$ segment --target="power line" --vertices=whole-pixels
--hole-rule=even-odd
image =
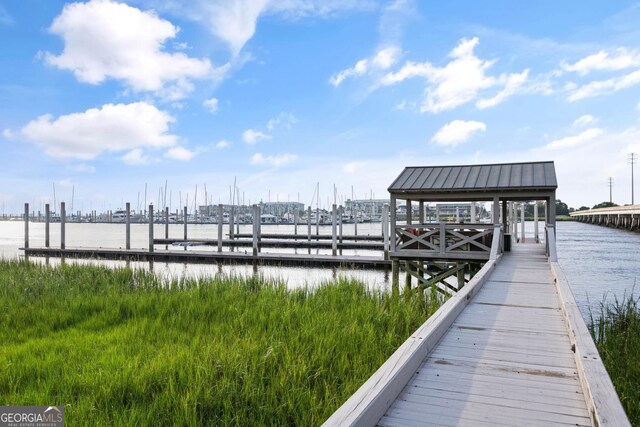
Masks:
[[[612,205],[612,196],[613,178],[611,177],[608,178],[608,183],[610,195],[610,202]]]
[[[635,204],[634,199],[634,166],[637,162],[638,158],[636,153],[630,153],[629,156],[629,162],[631,165],[631,193],[632,205]]]

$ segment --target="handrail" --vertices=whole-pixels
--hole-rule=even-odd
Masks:
[[[489,254],[491,250],[488,243],[483,242],[480,239],[494,232],[494,225],[481,223],[476,224],[468,223],[431,223],[427,224],[418,224],[396,225],[394,230],[396,252],[421,250],[436,253],[442,256],[464,252],[469,252],[472,247],[474,252]],[[468,231],[475,231],[475,234],[467,235]],[[465,245],[469,249],[464,249]]]
[[[500,224],[495,224],[494,227],[490,256],[489,261],[493,261],[497,259],[499,254],[503,253],[503,237],[502,228]]]
[[[569,337],[574,351],[574,359],[578,369],[578,373],[590,416],[593,425],[601,427],[610,426],[622,427],[631,426],[628,419],[592,338],[576,303],[568,282],[559,264],[550,260],[549,264],[560,299],[562,312],[569,333]]]
[[[399,347],[385,363],[335,412],[323,423],[323,427],[346,426],[368,426],[375,425],[402,391],[406,384],[425,358],[435,347],[440,339],[474,296],[482,287],[495,267],[502,260],[500,256],[495,260],[487,262],[471,279],[463,288],[449,299]]]
[[[547,224],[545,228],[545,234],[546,240],[545,238],[547,249],[547,254],[550,262],[557,262],[558,258],[557,257],[556,243],[555,228],[553,224]]]

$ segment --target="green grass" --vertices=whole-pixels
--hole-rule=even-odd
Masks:
[[[640,426],[640,300],[630,296],[620,301],[616,298],[612,303],[601,303],[600,312],[595,321],[592,314],[589,327],[596,343],[599,352],[632,425]]]
[[[439,305],[421,295],[394,297],[387,293],[369,290],[362,284],[343,279],[312,289],[288,290],[284,284],[266,281],[258,277],[163,281],[146,271],[70,265],[52,268],[21,261],[0,261],[0,405],[65,405],[65,425],[319,425],[348,398]]]

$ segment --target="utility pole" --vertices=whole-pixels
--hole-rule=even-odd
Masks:
[[[631,204],[633,205],[635,204],[634,199],[634,165],[637,163],[638,159],[638,154],[636,153],[631,153],[628,155],[628,159],[631,166]]]
[[[612,205],[612,196],[613,178],[611,177],[608,178],[608,183],[610,195],[610,202]]]

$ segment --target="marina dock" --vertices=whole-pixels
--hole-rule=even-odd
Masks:
[[[259,207],[254,206],[253,234],[234,234],[233,224],[225,238],[219,223],[217,239],[189,239],[186,222],[182,239],[165,237],[156,239],[152,220],[149,224],[149,249],[131,249],[127,222],[126,249],[65,248],[63,214],[60,248],[45,247],[30,248],[26,220],[24,255],[210,263],[237,263],[390,269],[391,291],[400,294],[400,274],[404,273],[404,292],[437,291],[449,297],[439,310],[424,322],[358,390],[325,422],[324,426],[384,426],[531,425],[626,426],[630,425],[557,259],[554,203],[557,184],[553,162],[530,163],[406,168],[389,188],[391,204],[383,207],[381,236],[342,236],[334,216],[331,235],[312,235],[309,223],[306,234],[261,234]],[[424,211],[426,201],[473,201],[469,222],[429,222]],[[534,200],[534,238],[525,235],[525,205],[517,202]],[[475,201],[491,202],[491,223],[479,222],[473,208]],[[538,201],[546,204],[543,239],[538,231]],[[376,250],[379,256],[341,255],[339,250]],[[405,200],[406,220],[399,222],[397,213],[398,200]],[[621,224],[636,225],[633,212]],[[290,249],[289,252],[263,252],[262,248]],[[411,205],[418,202],[417,218]],[[330,249],[332,254],[310,253]]]

